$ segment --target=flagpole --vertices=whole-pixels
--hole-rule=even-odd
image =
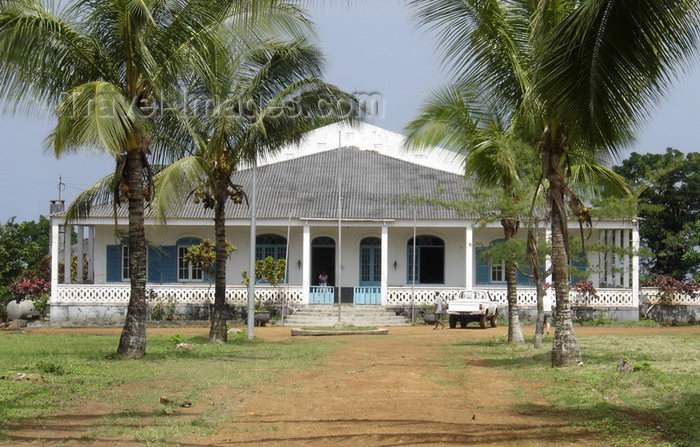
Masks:
[[[255,266],[256,262],[255,256],[256,246],[256,206],[257,184],[257,157],[253,160],[252,175],[252,192],[250,200],[250,240],[249,261],[248,307],[247,330],[247,335],[248,339],[254,339],[255,286],[256,278]]]

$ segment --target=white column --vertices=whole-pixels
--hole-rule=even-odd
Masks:
[[[610,236],[613,231],[605,230],[605,281],[609,287],[611,286],[615,286],[612,275],[612,262],[614,258],[610,252],[610,248],[612,245],[612,239]]]
[[[626,288],[630,288],[630,270],[629,265],[630,259],[628,254],[630,246],[630,234],[628,230],[622,230],[623,237],[622,242],[622,248],[624,249],[623,260],[623,273],[622,271],[623,287]]]
[[[385,306],[388,296],[388,282],[389,260],[389,253],[388,246],[389,248],[388,227],[384,224],[381,230],[381,304]]]
[[[474,283],[474,261],[473,238],[473,226],[466,226],[465,243],[465,288],[469,291],[473,289]]]
[[[616,266],[617,270],[616,279],[616,284],[619,288],[623,286],[623,256],[620,252],[623,246],[622,239],[624,234],[624,230],[616,230],[616,246],[618,253],[616,256]]]
[[[71,284],[71,274],[72,252],[72,225],[64,225],[64,284]]]
[[[88,264],[88,275],[87,280],[92,283],[94,283],[94,247],[95,233],[95,229],[94,225],[89,227],[88,228],[88,246],[87,250]]]
[[[84,267],[83,260],[84,248],[83,244],[84,234],[84,226],[80,225],[76,225],[77,239],[77,255],[76,253],[77,261],[77,266],[76,270],[77,274],[76,283],[84,283],[83,268]]]
[[[639,235],[638,229],[635,223],[635,226],[632,231],[632,249],[633,253],[632,258],[632,298],[634,307],[639,307],[639,294],[640,290],[639,285],[639,242],[640,244]]]
[[[60,244],[59,233],[59,225],[52,221],[51,232],[51,245],[50,249],[51,251],[51,296],[50,301],[53,305],[57,300],[59,269],[59,248]]]
[[[599,230],[599,234],[600,246],[604,248],[599,252],[599,262],[598,267],[599,281],[598,286],[600,287],[604,282],[607,286],[608,280],[605,268],[607,259],[606,258],[607,254],[605,252],[606,243],[605,236],[605,230]]]
[[[311,240],[310,227],[307,222],[303,228],[302,264],[302,285],[303,289],[302,294],[302,299],[304,304],[309,304],[309,296],[311,284]]]

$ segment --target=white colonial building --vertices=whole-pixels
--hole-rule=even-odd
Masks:
[[[256,257],[287,258],[287,282],[277,290],[263,284],[257,288],[256,297],[269,301],[280,300],[292,307],[334,303],[339,290],[344,304],[404,307],[412,303],[431,303],[434,290],[442,290],[447,298],[462,289],[485,289],[505,304],[504,268],[481,259],[480,252],[504,236],[499,221],[481,227],[476,216],[466,216],[432,202],[411,200],[416,197],[449,201],[464,200],[466,192],[461,158],[442,148],[418,153],[405,150],[403,136],[366,124],[356,128],[334,124],[311,133],[300,146],[286,148],[274,159],[264,160],[256,172],[258,180]],[[56,320],[117,319],[123,317],[129,296],[128,243],[115,238],[115,222],[111,206],[94,207],[89,218],[66,226],[60,214],[52,217],[52,278],[51,319]],[[187,247],[206,239],[214,240],[212,212],[190,202],[172,213],[165,226],[152,218],[147,219],[148,258],[147,287],[161,297],[171,297],[181,306],[201,307],[213,297],[207,276],[182,261]],[[589,252],[577,268],[587,269],[598,292],[598,298],[573,297],[580,306],[621,311],[621,318],[636,319],[639,311],[638,256]],[[248,295],[240,272],[249,268],[250,211],[246,205],[227,205],[227,239],[238,248],[227,264],[227,299],[232,306],[244,307]],[[634,220],[596,221],[593,228],[592,240],[621,248],[637,249],[639,240]],[[87,260],[87,276],[81,274],[76,283],[59,282],[59,263],[78,253],[84,253]],[[518,275],[519,299],[524,307],[535,307],[535,292],[524,276]],[[252,176],[248,169],[236,173],[232,181],[249,189]],[[67,229],[78,232],[78,244],[71,247],[70,239],[62,236]],[[119,209],[118,227],[127,229],[126,207]],[[328,286],[319,286],[319,277],[325,271]],[[78,256],[78,272],[82,272],[82,256]]]

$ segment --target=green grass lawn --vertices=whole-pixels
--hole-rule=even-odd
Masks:
[[[527,346],[509,347],[500,339],[467,341],[457,344],[476,347],[478,353],[492,365],[512,373],[516,379],[537,381],[545,386],[540,392],[553,405],[543,409],[528,403],[528,390],[522,386],[516,392],[524,410],[548,411],[555,417],[569,414],[574,426],[600,433],[609,438],[611,446],[641,446],[688,447],[700,445],[700,341],[697,336],[672,334],[643,336],[578,336],[585,366],[560,369],[550,367],[549,337],[546,349],[534,350],[531,338],[527,338]],[[616,368],[621,358],[635,365],[635,372],[619,373]]]
[[[218,423],[233,414],[235,405],[260,386],[275,380],[284,370],[308,368],[319,364],[338,342],[322,340],[277,343],[246,339],[243,332],[230,338],[228,344],[209,344],[205,338],[183,336],[180,341],[195,344],[194,352],[176,350],[171,337],[149,335],[146,359],[130,360],[113,357],[119,336],[4,334],[0,336],[0,439],[7,438],[10,426],[27,422],[34,423],[38,419],[74,406],[79,414],[81,403],[87,402],[104,404],[106,409],[87,437],[97,439],[122,437],[155,444],[189,435],[205,435],[213,431]],[[11,380],[16,373],[38,373],[44,377],[41,382],[26,382]],[[200,410],[204,404],[206,409],[194,417],[176,404],[188,400]],[[224,388],[239,390],[231,401],[223,402],[216,391]],[[163,405],[160,396],[166,396],[176,403]]]

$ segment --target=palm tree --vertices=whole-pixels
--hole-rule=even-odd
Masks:
[[[581,363],[580,350],[573,331],[569,293],[567,218],[566,203],[578,220],[590,220],[590,213],[567,184],[565,174],[571,152],[576,150],[594,155],[615,153],[627,143],[649,114],[648,110],[664,93],[678,71],[695,51],[700,31],[700,4],[694,0],[412,0],[418,20],[438,33],[446,61],[458,77],[475,83],[503,109],[513,111],[522,125],[523,138],[538,148],[542,158],[542,178],[548,181],[547,197],[552,233],[552,264],[558,314],[552,358],[553,366],[563,366]]]
[[[466,82],[447,87],[434,93],[424,107],[419,117],[408,124],[407,144],[414,147],[441,146],[455,150],[465,155],[465,175],[469,177],[473,176],[480,186],[488,188],[497,188],[501,192],[504,205],[497,213],[504,232],[504,240],[507,245],[516,235],[520,226],[521,215],[516,207],[523,198],[518,195],[522,176],[527,174],[519,155],[526,144],[514,138],[509,126],[508,117],[503,115],[476,92]],[[519,320],[516,284],[516,262],[508,258],[505,262],[505,274],[509,317],[508,336],[508,344],[519,344],[524,342]]]
[[[213,210],[216,242],[215,302],[209,336],[210,341],[226,341],[226,253],[225,212],[228,200],[240,205],[246,197],[242,187],[232,183],[231,176],[245,161],[249,164],[301,139],[306,132],[342,118],[326,106],[342,101],[353,111],[355,100],[320,79],[322,58],[317,49],[302,38],[298,37],[289,42],[268,38],[252,42],[246,39],[213,49],[207,59],[207,76],[193,80],[189,95],[194,102],[212,104],[211,110],[195,110],[187,116],[171,116],[171,130],[165,129],[168,137],[164,144],[171,145],[176,141],[184,156],[163,170],[156,178],[157,202],[158,215],[165,217],[167,210],[181,205],[184,197]]]
[[[296,14],[296,7],[283,1],[265,0],[248,0],[237,2],[222,0],[173,2],[162,0],[80,0],[63,10],[56,10],[48,0],[0,0],[0,99],[10,103],[22,104],[30,111],[52,108],[57,118],[56,128],[47,140],[57,156],[70,152],[89,148],[108,153],[116,159],[116,171],[111,181],[101,182],[114,188],[115,200],[128,201],[131,296],[117,354],[129,357],[140,357],[145,354],[146,336],[146,303],[145,299],[146,249],[144,233],[144,206],[152,197],[148,158],[153,130],[159,125],[153,109],[178,86],[182,70],[189,66],[206,66],[200,61],[218,37],[218,25],[224,22],[245,22],[251,25],[275,17],[279,23],[286,23],[289,12]],[[89,205],[82,204],[73,210],[77,213],[89,211]],[[97,188],[86,195],[98,198]]]

